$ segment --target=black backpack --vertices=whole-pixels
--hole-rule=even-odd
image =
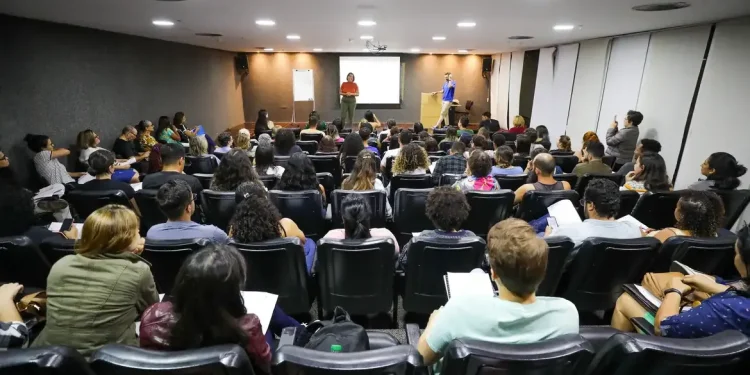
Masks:
[[[342,307],[336,307],[331,321],[320,321],[314,322],[307,326],[307,330],[311,335],[308,340],[304,345],[305,348],[311,349],[319,351],[330,352],[332,345],[341,345],[341,352],[357,352],[369,350],[369,339],[366,331],[362,326],[352,322],[348,313]]]

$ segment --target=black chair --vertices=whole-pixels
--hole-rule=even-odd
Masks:
[[[94,371],[90,368],[88,363],[84,357],[74,349],[63,346],[47,346],[45,347],[0,351],[0,374],[7,375],[95,375]]]
[[[451,186],[465,177],[464,175],[458,174],[442,174],[440,177],[439,186]]]
[[[223,159],[223,158],[226,153],[222,152],[214,152],[213,155],[216,156],[219,160],[219,161]]]
[[[525,169],[527,166],[529,161],[531,160],[529,156],[523,156],[516,155],[513,159],[511,164],[514,166],[517,166]]]
[[[735,272],[733,264],[735,253],[735,246],[736,238],[733,234],[714,238],[702,238],[682,236],[675,236],[668,239],[663,243],[651,268],[652,272],[668,272],[671,264],[675,260],[699,271],[710,275],[729,276]]]
[[[233,242],[245,259],[248,266],[248,276],[245,289],[251,291],[262,291],[278,295],[278,305],[288,314],[308,314],[310,307],[311,299],[308,287],[308,276],[303,245],[298,238],[280,238],[263,242],[248,244]]]
[[[501,190],[497,191],[471,191],[466,193],[467,200],[471,208],[470,214],[461,228],[470,230],[478,236],[482,238],[486,238],[489,229],[497,223],[512,216],[512,211],[515,196],[513,192],[509,190]]]
[[[428,158],[430,162],[430,164],[437,162],[441,157],[442,156],[430,155],[429,154]]]
[[[165,223],[168,219],[164,213],[160,210],[156,197],[159,190],[151,189],[144,189],[136,192],[135,199],[141,213],[141,218],[140,222],[141,226],[141,234],[145,236],[145,235],[151,227],[158,224]]]
[[[445,156],[448,154],[444,151],[434,151],[432,152],[428,152],[428,155],[431,156],[435,156],[440,157]]]
[[[541,375],[582,374],[590,363],[595,353],[591,344],[578,334],[572,334],[529,344],[498,344],[467,339],[454,339],[447,348],[443,360],[441,375],[472,375],[495,374],[530,374]]]
[[[123,345],[110,344],[103,347],[92,354],[90,360],[90,367],[99,375],[153,375],[157,374],[172,375],[191,375],[195,374],[208,375],[250,375],[254,374],[252,363],[248,357],[245,349],[237,345],[230,344],[180,351],[158,351]]]
[[[185,166],[184,171],[186,174],[193,175],[197,173],[206,174],[213,174],[218,166],[218,164],[213,157],[205,157],[185,156]],[[223,157],[223,154],[213,154],[219,157]]]
[[[292,132],[294,133],[295,139],[300,139],[300,135],[301,135],[302,128],[291,128]]]
[[[39,245],[40,250],[51,266],[54,265],[57,261],[66,256],[75,254],[75,239],[67,239],[61,236],[53,236],[43,240]]]
[[[624,180],[624,176],[612,173],[607,174],[586,174],[578,179],[574,189],[578,192],[579,196],[583,197],[585,190],[590,182],[595,179],[603,178],[608,179],[614,182],[619,186],[621,186]],[[557,178],[557,176],[554,177]]]
[[[346,173],[351,173],[356,162],[357,156],[348,156],[344,158],[343,172]],[[375,156],[372,160],[373,165],[376,171],[380,169],[380,165],[381,159],[377,156]]]
[[[547,265],[545,277],[537,289],[536,294],[542,296],[554,296],[565,269],[566,261],[573,250],[575,245],[571,239],[567,237],[554,236],[545,238],[549,248]]]
[[[120,190],[112,190],[90,191],[74,190],[65,194],[64,199],[68,201],[73,207],[81,223],[92,213],[98,209],[109,204],[118,204],[132,209],[130,202],[124,192]]]
[[[29,237],[23,236],[15,236],[13,237],[0,237],[0,282],[17,282],[27,287],[46,288],[47,279],[51,266],[47,259],[38,247],[33,243]]]
[[[194,173],[196,174],[191,174],[199,180],[204,190],[205,189],[210,189],[212,178],[213,180],[213,174]],[[140,205],[139,208],[140,210]]]
[[[343,228],[343,220],[341,216],[341,204],[346,196],[353,194],[359,194],[368,202],[370,210],[370,228],[386,228],[386,208],[387,198],[385,192],[372,190],[368,191],[338,190],[333,190],[331,197],[332,221],[334,228]]]
[[[263,176],[259,176],[259,178],[265,187],[270,190],[273,189],[280,179],[274,175],[261,175]]]
[[[322,185],[325,191],[325,201],[327,204],[331,202],[331,195],[335,188],[335,179],[331,173],[324,172],[316,173],[317,179],[320,185]]]
[[[446,141],[438,144],[441,151],[445,152],[447,154],[449,153],[451,148],[452,148],[454,142],[450,141]]]
[[[725,212],[723,228],[728,229],[732,228],[750,202],[750,190],[743,189],[741,190],[734,190],[730,191],[720,190],[711,190],[721,197],[724,204]]]
[[[593,237],[584,240],[570,266],[568,272],[570,279],[567,285],[563,287],[561,296],[575,304],[579,311],[589,312],[613,308],[616,300],[622,292],[622,285],[629,283],[639,283],[651,264],[660,245],[659,240],[647,237],[634,239],[618,240]]]
[[[425,238],[418,236],[413,238],[407,254],[407,266],[405,272],[405,288],[403,296],[403,306],[406,311],[424,314],[429,314],[446,303],[447,299],[443,277],[449,272],[469,272],[476,268],[480,268],[485,256],[486,241],[479,237],[462,237],[454,239],[447,239]]]
[[[290,156],[274,156],[274,165],[281,167],[286,168],[289,160]]]
[[[680,191],[675,191],[671,192],[647,192],[642,194],[632,211],[631,215],[649,228],[660,229],[674,226],[676,222],[674,213],[681,193]]]
[[[603,156],[602,158],[602,162],[606,165],[610,166],[613,169],[616,161],[616,157],[612,156]]]
[[[433,133],[432,136],[438,143],[438,144],[447,137],[445,133]]]
[[[202,211],[205,215],[208,224],[214,225],[226,232],[228,231],[229,224],[236,208],[235,196],[235,192],[221,192],[206,189],[201,192],[201,207]]]
[[[576,154],[573,152],[575,151],[567,151],[556,149],[554,150],[550,150],[550,152],[549,153],[554,156],[568,156]]]
[[[576,174],[570,173],[564,173],[562,174],[557,174],[553,175],[553,178],[558,181],[564,181],[568,182],[572,190],[575,187],[578,180],[578,176]]]
[[[575,167],[579,162],[578,156],[573,155],[553,155],[556,165],[560,166],[564,173],[571,173]]]
[[[627,375],[631,374],[648,375],[675,374],[689,375],[708,374],[747,374],[747,361],[750,356],[750,344],[748,337],[737,331],[728,330],[712,336],[694,339],[680,339],[625,333],[620,333],[611,337],[595,355],[586,374],[593,375]]]
[[[608,325],[581,325],[579,328],[579,334],[590,343],[596,352],[599,352],[606,342],[613,336],[622,332]]]
[[[394,300],[393,285],[395,266],[394,258],[395,250],[395,245],[392,238],[372,238],[364,240],[336,240],[323,238],[318,243],[316,272],[320,290],[318,306],[320,310],[330,313],[338,306],[342,307],[349,313],[353,315],[363,315],[387,312],[393,308],[392,315],[393,327],[397,325],[398,314],[397,299]]]
[[[319,190],[299,191],[290,191],[270,190],[269,195],[270,199],[279,210],[282,216],[289,218],[295,222],[306,236],[317,239],[323,236],[325,227],[324,212],[322,206],[322,197]]]
[[[403,245],[407,243],[412,237],[412,233],[420,232],[424,230],[434,229],[434,225],[427,217],[425,212],[427,196],[433,189],[409,189],[403,188],[396,191],[395,203],[393,207],[395,234],[399,243]]]
[[[321,155],[320,153],[315,155],[310,155],[309,158],[313,163],[316,173],[329,173],[333,176],[334,182],[336,187],[340,187],[342,179],[341,176],[342,173],[340,163],[337,154],[327,155]]]
[[[517,138],[517,134],[503,131],[502,133],[506,140],[506,142],[514,143],[515,142]]]
[[[324,136],[323,134],[319,133],[301,133],[299,136],[300,141],[315,141],[319,143],[321,143],[320,142]]]
[[[572,190],[548,191],[538,191],[532,190],[526,192],[516,212],[516,217],[526,221],[529,221],[537,219],[548,213],[547,207],[561,200],[570,200],[574,207],[578,205],[580,199],[578,193]]]
[[[159,293],[168,294],[170,293],[179,270],[183,263],[191,254],[200,250],[208,244],[210,240],[197,238],[198,239],[170,240],[153,240],[147,239],[141,256],[151,263],[151,268],[155,281]]]
[[[618,214],[616,218],[620,218],[631,214],[635,206],[640,198],[640,194],[635,191],[623,190],[619,192],[620,194],[620,209]]]
[[[309,140],[311,141],[297,141],[296,144],[301,148],[303,152],[307,152],[310,155],[315,155],[318,149],[318,142],[314,140]]]
[[[500,175],[494,176],[500,187],[504,189],[515,191],[526,183],[528,176],[527,174],[520,174],[518,175]]]
[[[431,175],[427,174],[421,175],[407,175],[403,174],[401,175],[397,175],[392,177],[389,183],[389,196],[391,201],[393,202],[396,191],[401,188],[416,189],[425,189],[434,187]]]

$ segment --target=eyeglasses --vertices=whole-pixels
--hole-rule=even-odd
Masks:
[[[581,207],[585,207],[585,203],[586,203],[585,199],[581,198],[583,199],[580,199],[579,203]]]

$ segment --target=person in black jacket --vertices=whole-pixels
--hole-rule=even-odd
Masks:
[[[500,125],[498,121],[494,119],[491,119],[491,113],[489,111],[482,113],[482,120],[480,124],[480,128],[486,128],[492,133],[500,131]]]

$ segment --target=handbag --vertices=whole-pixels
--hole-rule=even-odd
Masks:
[[[23,296],[16,304],[16,307],[18,311],[25,320],[33,318],[41,319],[46,316],[47,300],[46,291],[40,291]]]
[[[670,280],[674,278],[682,278],[686,275],[678,272],[666,272],[664,273],[646,273],[642,279],[641,286],[657,297],[662,301],[664,298],[664,292]],[[693,290],[683,296],[681,303],[681,307],[688,305],[696,308],[700,303],[700,302],[710,297],[707,293],[700,291]]]

